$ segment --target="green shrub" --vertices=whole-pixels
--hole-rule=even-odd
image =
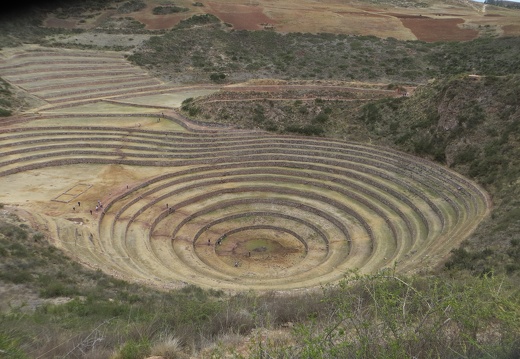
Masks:
[[[189,116],[194,117],[200,113],[200,109],[199,108],[194,106],[195,107],[190,107],[188,111]]]
[[[181,110],[188,113],[189,116],[194,117],[198,115],[201,111],[201,109],[194,104],[193,99],[194,98],[188,98],[182,102],[181,106]]]
[[[323,124],[328,121],[329,117],[326,113],[322,112],[321,112],[313,119],[313,123],[314,122],[318,123]]]
[[[194,15],[187,19],[181,21],[177,26],[177,28],[188,28],[193,26],[200,25],[215,24],[220,23],[220,19],[219,19],[215,16],[211,14],[203,14],[201,15]]]
[[[38,241],[36,242],[43,240],[45,238],[43,234],[39,232],[35,233],[34,233],[32,237],[34,241]]]
[[[146,3],[145,3],[141,0],[131,0],[124,3],[118,8],[118,12],[124,14],[133,12],[141,10],[145,8],[146,8]]]
[[[468,147],[460,151],[455,155],[454,160],[454,164],[461,164],[470,163],[474,161],[478,157],[479,149],[473,146],[468,146]]]
[[[16,241],[26,240],[28,237],[28,232],[18,226],[12,224],[6,223],[0,223],[0,233],[1,233],[9,239]]]
[[[470,358],[492,357],[509,358],[518,351],[518,321],[520,317],[518,298],[515,294],[514,284],[501,278],[486,277],[457,282],[434,277],[424,278],[397,278],[390,271],[371,276],[349,276],[336,287],[324,289],[325,294],[322,302],[323,310],[331,315],[325,322],[313,317],[294,326],[289,343],[268,342],[260,339],[252,341],[252,358],[276,357],[295,358],[404,358],[412,355],[422,358],[435,358],[459,356]],[[493,330],[497,337],[483,336],[487,329],[481,325],[483,320],[494,323]],[[496,296],[497,291],[505,290],[510,295]]]
[[[153,8],[152,13],[155,15],[165,15],[175,13],[186,12],[190,9],[173,5],[171,6],[158,6]]]
[[[252,119],[255,123],[261,123],[265,121],[265,112],[264,108],[260,105],[254,106]]]
[[[295,133],[304,135],[309,136],[320,136],[324,134],[324,130],[322,126],[312,124],[310,125],[301,126],[297,125],[290,125],[285,128],[285,131],[291,133]]]
[[[8,269],[4,268],[0,273],[0,279],[16,284],[23,284],[31,282],[33,278],[30,272],[26,270],[11,267],[11,268]]]
[[[24,359],[29,358],[23,351],[19,340],[13,338],[12,335],[8,332],[8,328],[0,328],[0,356],[11,359]]]
[[[118,359],[142,359],[150,355],[151,347],[150,342],[146,339],[142,339],[138,341],[131,340],[125,343],[118,353],[115,358]]]
[[[365,123],[370,124],[381,121],[382,117],[382,116],[377,105],[372,103],[371,103],[364,106],[363,106],[362,110],[361,117]]]
[[[25,247],[22,243],[16,242],[12,243],[11,242],[7,248],[8,249],[11,256],[15,257],[24,258],[28,256],[29,252],[26,246]]]
[[[298,111],[301,115],[305,115],[309,113],[307,112],[309,112],[307,107],[305,106],[300,106],[298,110]]]
[[[62,297],[69,297],[78,294],[77,289],[71,286],[68,286],[60,282],[56,282],[51,280],[47,280],[43,287],[40,291],[40,296],[45,298]]]
[[[222,82],[226,77],[227,76],[223,73],[213,73],[211,74],[210,75],[210,80],[217,83],[220,82]]]

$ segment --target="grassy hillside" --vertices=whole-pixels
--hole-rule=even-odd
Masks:
[[[173,81],[207,81],[212,79],[211,74],[223,74],[225,81],[241,81],[253,78],[307,79],[324,79],[419,83],[435,77],[465,73],[476,73],[488,75],[503,75],[520,72],[520,60],[513,49],[520,47],[520,38],[480,39],[464,43],[434,43],[399,41],[391,38],[381,39],[371,36],[352,36],[348,35],[296,33],[281,34],[270,31],[231,31],[211,15],[193,16],[162,36],[153,37],[128,58],[137,64],[151,69],[161,76]]]
[[[520,102],[520,79],[517,74],[512,76],[472,78],[461,76],[440,80],[419,89],[412,98],[382,101],[364,106],[360,117],[370,132],[383,142],[422,156],[426,156],[441,162],[481,183],[492,195],[495,207],[491,216],[463,246],[460,250],[456,250],[447,267],[469,269],[476,273],[505,270],[510,273],[519,271],[519,254],[518,235],[520,228],[519,203],[520,193]]]
[[[33,108],[44,102],[41,100],[16,87],[11,86],[10,84],[1,78],[0,79],[0,117],[7,117],[21,112],[28,109]]]

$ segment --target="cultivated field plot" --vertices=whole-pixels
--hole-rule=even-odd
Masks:
[[[166,288],[192,283],[204,287],[232,290],[286,290],[312,287],[340,280],[349,269],[368,274],[387,267],[402,272],[426,270],[436,265],[471,232],[488,213],[489,201],[486,193],[474,183],[442,166],[398,152],[369,145],[319,138],[306,138],[191,124],[172,109],[130,106],[135,111],[123,111],[124,104],[101,106],[100,113],[85,113],[96,110],[95,103],[84,103],[84,97],[133,96],[132,79],[124,89],[110,90],[73,80],[73,94],[59,91],[50,80],[41,82],[40,78],[54,78],[48,70],[42,75],[35,69],[49,69],[23,52],[0,65],[0,75],[13,83],[22,82],[28,90],[56,103],[41,114],[2,122],[0,129],[0,179],[5,185],[0,201],[14,203],[32,212],[38,225],[50,231],[55,244],[83,263],[124,278]],[[96,66],[78,66],[69,73],[72,80],[84,76]],[[117,58],[116,65],[130,73],[139,72]],[[17,64],[26,64],[33,72],[17,71]],[[67,57],[52,52],[53,59]],[[106,62],[112,64],[113,58],[107,55]]]

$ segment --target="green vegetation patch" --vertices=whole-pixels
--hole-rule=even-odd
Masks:
[[[153,8],[152,13],[155,15],[165,15],[177,13],[186,12],[190,10],[187,8],[181,7],[174,5],[170,5],[172,6],[158,6]]]
[[[125,2],[118,7],[118,12],[124,14],[125,14],[138,11],[143,9],[146,8],[146,3],[141,0],[131,0],[126,2]]]
[[[419,87],[412,98],[388,99],[364,105],[359,117],[371,135],[400,149],[444,163],[461,173],[474,179],[485,187],[492,194],[495,205],[491,218],[483,222],[473,237],[466,242],[463,248],[455,251],[447,267],[469,270],[476,274],[481,274],[496,271],[516,271],[514,251],[510,244],[520,230],[520,215],[516,212],[519,202],[514,200],[520,196],[520,101],[520,79],[518,75],[474,78],[464,76],[458,76],[434,82],[430,85]]]
[[[371,36],[359,36],[328,34],[290,33],[282,34],[271,31],[232,31],[214,15],[194,15],[160,37],[152,39],[129,58],[142,66],[152,66],[166,77],[181,72],[184,78],[196,81],[206,81],[212,73],[225,73],[230,81],[239,81],[252,78],[319,79],[374,81],[383,79],[390,82],[411,83],[423,82],[435,77],[465,73],[476,73],[484,75],[503,75],[520,72],[520,61],[512,49],[520,47],[520,38],[479,39],[466,42],[432,43],[401,41],[392,38],[381,39]]]

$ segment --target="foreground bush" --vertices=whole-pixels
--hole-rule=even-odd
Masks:
[[[257,340],[251,348],[254,358],[274,357],[281,358],[517,358],[520,353],[520,304],[518,287],[505,278],[469,278],[463,281],[447,280],[438,277],[426,278],[400,278],[390,274],[380,274],[373,276],[350,276],[338,286],[324,289],[323,308],[319,319],[310,318],[297,324],[293,330],[290,344],[280,345],[273,341]]]

